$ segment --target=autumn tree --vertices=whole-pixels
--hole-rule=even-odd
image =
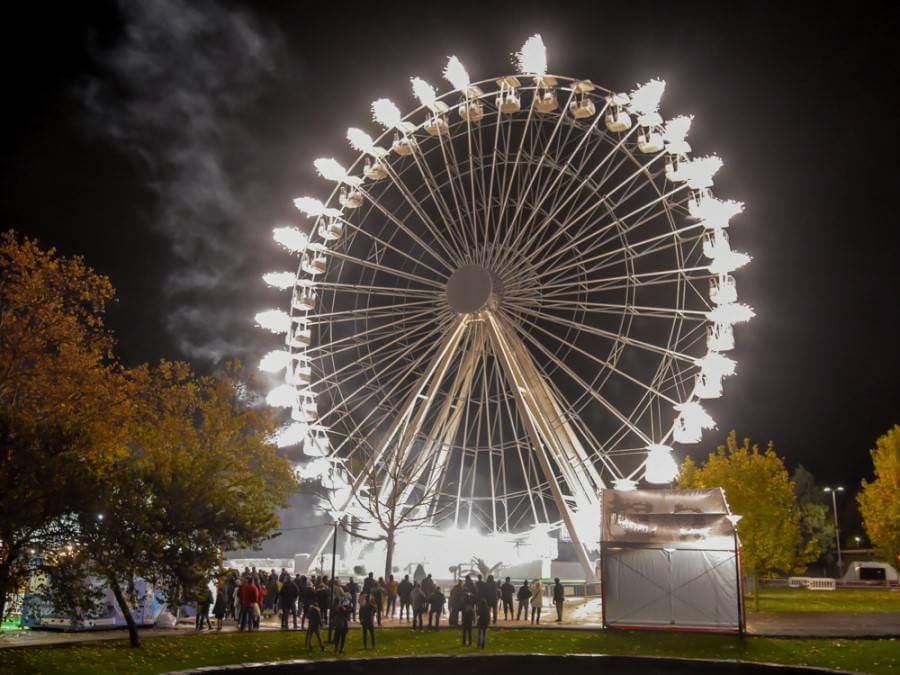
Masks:
[[[802,539],[799,553],[806,551],[810,546],[810,542],[814,542],[810,550],[818,550],[820,559],[826,557],[826,564],[830,564],[831,554],[835,549],[835,534],[833,521],[830,515],[830,504],[826,499],[823,487],[817,484],[814,475],[800,464],[792,474],[791,479],[794,485],[794,491],[800,513],[800,522],[802,534]]]
[[[900,425],[894,425],[889,431],[877,439],[875,448],[870,451],[873,462],[875,478],[872,482],[863,479],[861,492],[856,496],[868,536],[881,556],[886,560],[895,563],[900,559]]]
[[[804,546],[800,512],[794,492],[794,488],[782,459],[776,453],[772,441],[763,452],[746,437],[739,446],[736,433],[733,429],[723,444],[701,464],[696,464],[688,457],[682,465],[679,486],[683,488],[723,488],[732,512],[743,516],[738,525],[738,532],[742,542],[744,566],[754,579],[754,603],[758,610],[758,582],[761,577],[789,573],[802,568],[819,554],[814,539]]]
[[[70,536],[72,515],[81,503],[85,487],[106,472],[120,448],[118,433],[129,399],[121,372],[112,355],[113,339],[104,326],[104,313],[115,293],[108,279],[88,267],[80,256],[66,257],[10,230],[0,235],[0,496],[0,617],[4,614],[6,596],[20,586],[29,569],[30,551],[57,548]]]
[[[239,364],[229,364],[219,376],[197,376],[187,364],[164,362],[154,369],[143,368],[131,374],[137,384],[138,404],[128,430],[129,454],[121,458],[108,478],[96,486],[92,506],[80,514],[78,539],[93,572],[107,581],[128,624],[132,646],[140,644],[129,606],[127,590],[137,576],[161,585],[175,605],[184,599],[184,592],[207,580],[224,550],[257,546],[279,526],[276,510],[285,506],[295,483],[290,465],[267,440],[273,429],[268,409],[251,405],[246,379]]]

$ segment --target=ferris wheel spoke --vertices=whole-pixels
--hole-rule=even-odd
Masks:
[[[424,268],[435,274],[438,278],[447,279],[449,275],[429,265],[420,258],[414,257],[401,247],[396,246],[375,235],[369,230],[353,223],[347,220],[341,219],[344,226],[362,234],[381,246],[394,252],[402,256],[415,264]],[[333,248],[328,252],[333,253]]]
[[[433,298],[415,301],[394,303],[382,305],[375,305],[331,312],[318,312],[310,315],[310,325],[337,323],[355,320],[367,317],[380,318],[382,313],[386,316],[400,314],[398,310],[427,305],[433,308],[434,304]]]
[[[637,273],[607,277],[593,284],[582,284],[580,289],[574,292],[588,292],[592,290],[608,290],[607,284],[618,281],[627,281],[632,284],[637,284],[639,279],[650,278],[681,278],[685,280],[690,280],[689,274],[693,272],[705,272],[704,277],[711,276],[708,265],[703,266]],[[542,287],[544,290],[554,288],[566,288],[571,289],[572,284],[546,284]],[[568,291],[553,291],[544,293],[544,297],[570,294],[574,291]]]
[[[416,274],[397,269],[380,263],[362,259],[331,249],[328,253],[331,257],[384,273],[419,283],[419,284],[443,290],[444,285]]]
[[[588,313],[606,313],[619,316],[624,313],[647,318],[657,318],[669,320],[674,319],[693,321],[706,322],[707,311],[676,308],[655,307],[612,303],[602,303],[587,301],[575,301],[553,300],[552,302],[540,303],[540,307],[545,310],[556,309],[564,310],[566,309],[577,310]]]
[[[311,356],[319,352],[332,356],[335,352],[331,349],[337,345],[356,340],[371,335],[381,333],[382,335],[376,335],[375,339],[397,332],[401,332],[406,336],[410,335],[410,326],[425,325],[429,323],[434,324],[434,315],[432,311],[426,310],[408,314],[404,314],[401,318],[382,325],[378,325],[360,332],[324,343],[311,346],[305,350],[306,354]],[[387,331],[395,326],[404,326],[401,331]]]
[[[367,200],[385,217],[401,230],[447,269],[452,271],[456,268],[448,259],[453,260],[454,255],[448,248],[442,236],[438,235],[434,238],[444,250],[446,257],[438,253],[431,247],[408,226],[394,215],[392,211],[386,208],[376,199],[372,193],[361,187],[360,190]],[[398,190],[404,193],[404,197],[420,219],[422,219],[421,208],[415,199],[405,194],[405,185],[402,189],[398,184]],[[384,166],[387,174],[392,177],[396,175],[386,162]],[[423,220],[430,231],[433,226],[429,226],[427,222]]]
[[[473,215],[466,197],[466,189],[456,156],[454,145],[452,141],[444,142],[443,134],[439,134],[438,139],[447,171],[447,182],[450,188],[458,218],[458,223],[461,239],[466,240],[470,231],[474,232],[475,228]],[[470,252],[477,242],[477,236],[467,241],[466,249]],[[474,207],[474,198],[471,206]],[[471,162],[471,151],[469,155]]]
[[[407,298],[431,298],[436,300],[442,295],[440,291],[435,291],[386,286],[376,286],[357,284],[322,281],[316,281],[312,284],[314,288],[339,292],[367,295],[383,295]]]

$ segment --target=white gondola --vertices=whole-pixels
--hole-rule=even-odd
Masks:
[[[584,95],[581,95],[571,101],[569,105],[570,114],[576,119],[585,119],[591,117],[596,114],[596,108],[593,100]]]
[[[305,398],[297,405],[292,410],[291,417],[293,421],[307,423],[316,421],[318,418],[318,412],[316,402],[311,399]]]
[[[711,399],[720,398],[723,393],[722,377],[707,373],[700,372],[695,377],[695,383],[694,394],[701,399]]]
[[[699,443],[702,438],[702,430],[699,425],[689,423],[684,415],[679,415],[676,419],[673,431],[673,440],[678,443],[689,444]]]
[[[662,151],[664,147],[664,143],[662,135],[656,128],[642,128],[638,133],[637,141],[638,149],[643,153],[651,154]]]
[[[393,142],[391,146],[392,151],[401,156],[407,156],[412,154],[415,148],[415,140],[405,135],[395,133]]]
[[[348,190],[345,187],[341,187],[339,198],[339,203],[344,207],[350,209],[359,208],[363,203],[364,199],[362,194],[357,188],[352,188]]]
[[[726,255],[731,252],[728,236],[725,230],[720,228],[716,228],[706,232],[703,237],[703,252],[706,257],[713,259],[721,255]]]
[[[521,99],[518,90],[520,83],[517,77],[510,77],[499,79],[498,82],[500,89],[496,99],[496,104],[501,112],[510,114],[515,113],[521,110]]]
[[[543,113],[549,113],[555,111],[558,107],[558,101],[556,91],[553,89],[544,89],[538,88],[535,93],[535,99],[534,106],[537,111]]]
[[[311,383],[312,371],[309,361],[304,358],[298,361],[296,364],[292,363],[288,368],[286,379],[287,383],[299,386],[307,386]]]
[[[618,133],[626,131],[632,127],[632,121],[630,116],[625,110],[618,106],[613,106],[606,114],[604,120],[606,126],[609,131]]]
[[[734,348],[734,339],[733,328],[731,325],[723,323],[715,323],[708,327],[707,334],[707,347],[709,351],[719,352],[728,351]]]
[[[377,160],[366,159],[364,166],[363,172],[366,178],[372,181],[377,181],[382,180],[388,176],[387,172],[383,164]]]
[[[320,223],[318,230],[319,235],[326,241],[337,241],[343,236],[344,226],[342,222],[336,218],[327,218]]]
[[[292,300],[292,308],[298,311],[307,311],[315,309],[316,297],[316,292],[314,288],[310,286],[304,286],[294,289]]]
[[[304,443],[303,451],[305,455],[316,457],[325,457],[329,455],[330,447],[328,437],[324,429],[321,425],[311,425],[309,434]],[[332,466],[328,473],[333,473],[336,468]]]
[[[478,86],[470,86],[465,89],[464,97],[460,102],[458,109],[458,113],[460,118],[471,123],[478,123],[484,116],[484,107],[480,100],[483,95],[483,91]]]
[[[428,118],[424,124],[424,128],[427,133],[432,136],[445,135],[449,132],[449,127],[446,115],[447,105],[440,101],[434,102],[435,112],[432,116]]]
[[[671,182],[683,182],[688,179],[688,175],[682,169],[684,162],[684,158],[677,155],[670,155],[666,157],[665,171],[666,179]]]
[[[305,317],[301,317],[292,331],[290,342],[292,348],[299,349],[304,349],[311,345],[312,332],[307,320]]]
[[[327,269],[327,260],[323,252],[313,252],[307,251],[301,259],[301,269],[311,275],[317,275],[325,273]]]
[[[734,277],[729,274],[720,274],[717,278],[710,279],[710,286],[709,297],[712,302],[719,305],[733,303],[737,301],[737,296],[736,283]]]

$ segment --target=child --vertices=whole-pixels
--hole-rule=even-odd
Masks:
[[[321,613],[317,602],[313,601],[310,606],[307,614],[308,621],[308,625],[306,637],[306,646],[310,652],[312,649],[312,638],[314,635],[322,651],[324,651],[324,646],[322,642],[319,630],[321,625]]]
[[[477,606],[478,648],[484,649],[486,644],[486,633],[491,619],[490,608],[486,599],[482,597]],[[471,640],[471,633],[469,639]]]

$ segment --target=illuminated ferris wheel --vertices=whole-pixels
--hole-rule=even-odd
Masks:
[[[310,233],[291,226],[275,230],[275,240],[300,259],[297,271],[266,274],[266,283],[290,293],[290,312],[271,310],[256,315],[258,325],[286,336],[286,348],[266,354],[260,368],[284,379],[268,396],[268,404],[289,409],[291,420],[277,435],[280,447],[299,446],[306,457],[302,475],[325,477],[343,508],[393,461],[403,467],[403,498],[434,485],[422,516],[495,533],[522,531],[537,525],[565,528],[586,566],[601,488],[633,489],[641,481],[665,485],[677,475],[673,446],[695,443],[714,425],[702,402],[723,395],[723,379],[735,372],[735,362],[725,355],[734,345],[733,326],[754,316],[751,308],[738,303],[733,272],[750,259],[730,248],[726,229],[743,204],[714,197],[710,190],[721,160],[713,155],[691,159],[686,137],[692,117],[682,115],[664,122],[658,110],[665,83],[655,79],[625,94],[582,80],[548,74],[544,42],[535,34],[516,55],[517,74],[473,82],[457,58],[451,57],[442,73],[453,89],[442,95],[422,79],[412,77],[412,92],[420,104],[407,114],[386,98],[372,103],[373,118],[384,130],[374,138],[362,129],[349,128],[346,139],[359,155],[352,162],[316,159],[317,173],[335,186],[327,200],[299,197],[294,205],[314,222]]]

